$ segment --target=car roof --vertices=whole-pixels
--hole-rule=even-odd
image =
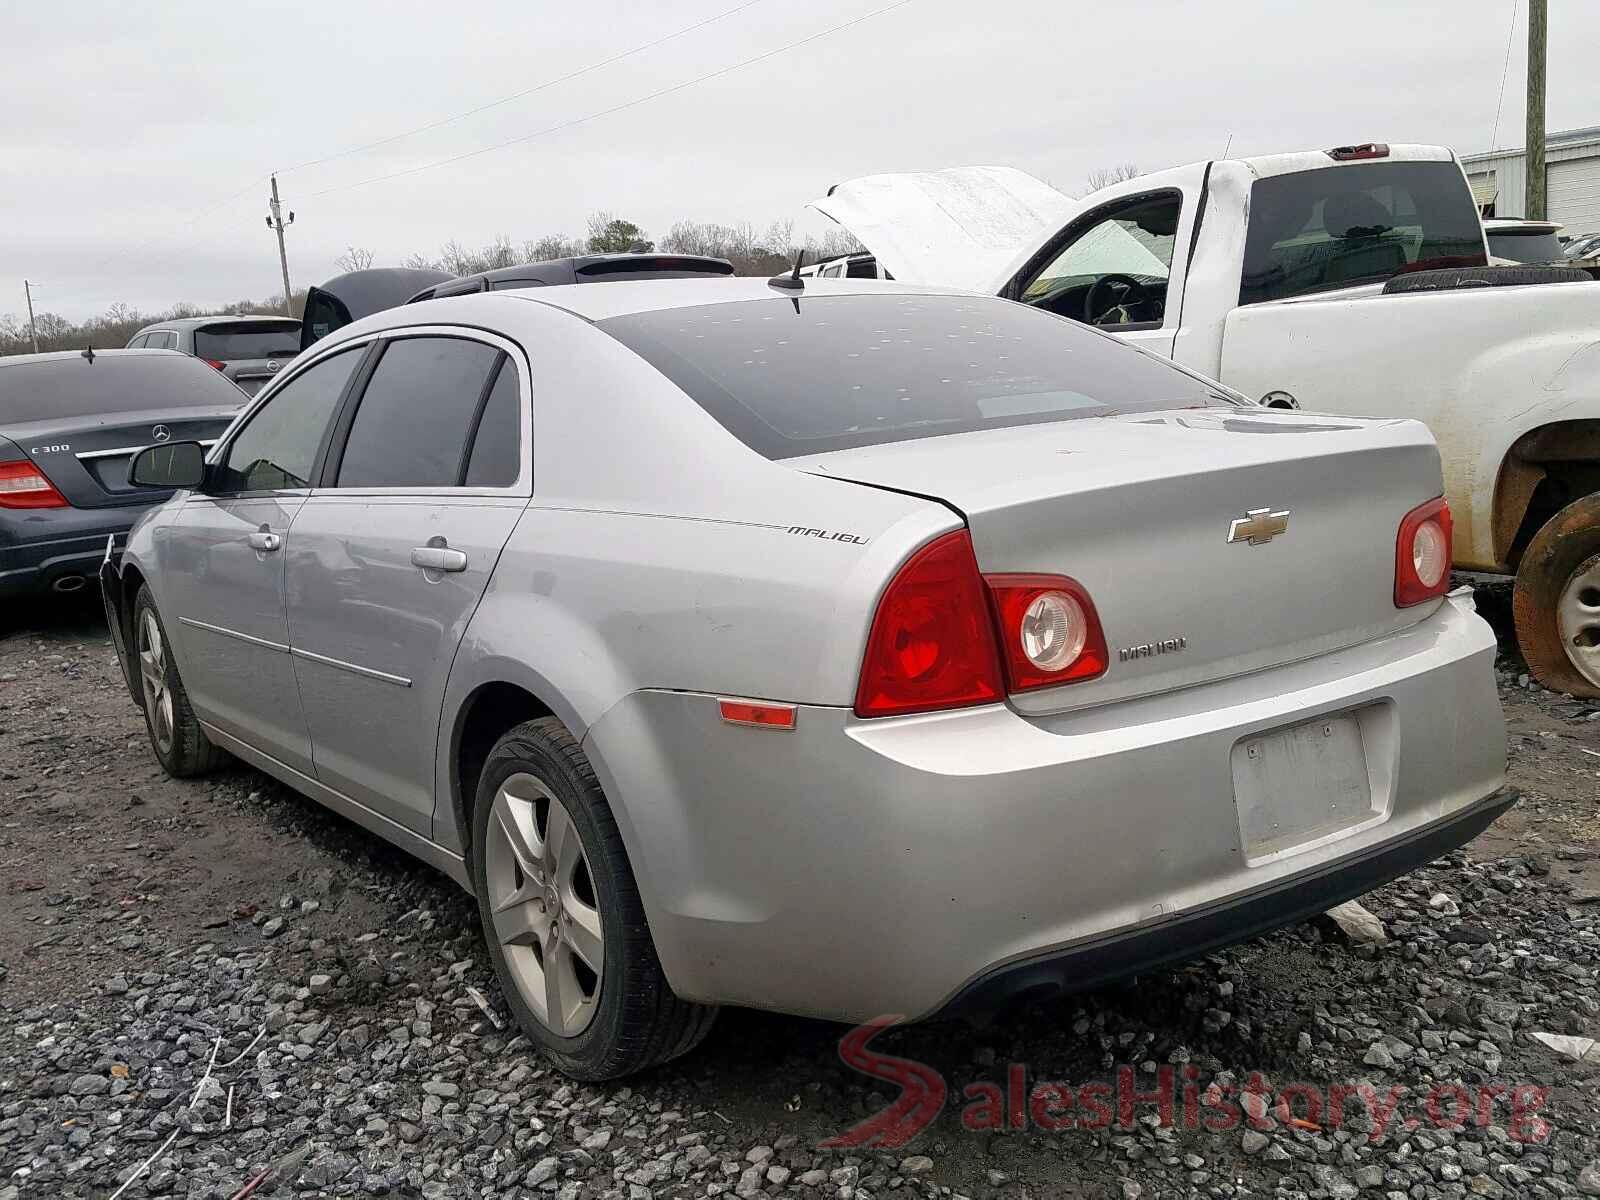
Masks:
[[[91,363],[83,350],[65,350],[20,355],[0,356],[0,368],[28,364],[61,363],[76,361],[87,364]],[[114,361],[121,358],[156,357],[187,361],[193,357],[179,351],[167,349],[137,349],[110,348],[93,350],[93,360],[97,362],[102,359]]]
[[[262,321],[276,321],[297,327],[300,323],[298,319],[280,314],[229,314],[225,315],[177,318],[153,322],[139,329],[133,336],[152,330],[173,330],[190,329],[221,324],[244,323],[258,323]]]
[[[640,312],[774,298],[803,301],[807,296],[816,297],[847,295],[978,295],[953,288],[905,284],[889,280],[805,279],[803,290],[789,290],[772,286],[767,277],[716,277],[708,279],[686,279],[618,281],[601,288],[576,285],[494,293],[509,298],[552,305],[593,321]]]
[[[853,295],[938,295],[971,297],[1002,304],[995,296],[948,287],[911,285],[890,280],[862,279],[805,279],[803,290],[792,291],[771,286],[766,277],[702,277],[609,282],[605,287],[577,284],[485,292],[421,301],[383,310],[337,330],[315,344],[319,349],[390,328],[429,325],[479,325],[492,329],[499,323],[514,323],[527,304],[562,310],[592,322],[644,312],[771,299],[804,302],[806,297],[820,298]]]
[[[417,303],[431,298],[442,289],[450,289],[452,294],[466,294],[456,286],[475,281],[484,290],[494,290],[498,285],[510,283],[522,286],[556,286],[573,282],[614,282],[616,274],[638,272],[642,275],[670,277],[672,272],[688,277],[732,276],[736,269],[728,260],[705,255],[630,252],[606,254],[593,254],[556,259],[532,261],[449,278],[428,285],[409,298],[406,303]]]

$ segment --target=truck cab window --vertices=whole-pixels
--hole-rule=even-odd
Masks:
[[[1076,225],[1067,235],[1068,239],[1022,290],[1022,301],[1069,318],[1104,327],[1158,327],[1164,319],[1169,275],[1182,199],[1175,192],[1121,202]]]
[[[1343,287],[1382,282],[1395,275],[1424,269],[1483,266],[1486,261],[1483,229],[1470,190],[1464,186],[1460,165],[1445,161],[1385,161],[1268,176],[1253,183],[1239,302],[1244,305]]]

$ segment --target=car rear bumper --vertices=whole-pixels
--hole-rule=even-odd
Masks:
[[[0,597],[79,591],[93,587],[109,534],[120,546],[145,507],[119,506],[101,509],[65,508],[17,511],[0,515]]]
[[[684,997],[856,1021],[894,1013],[918,1017],[991,1005],[1014,995],[1073,990],[1254,935],[1371,888],[1468,840],[1504,808],[1504,733],[1493,677],[1494,638],[1466,596],[1452,597],[1416,626],[1371,643],[1244,677],[1055,716],[1026,718],[1004,706],[866,722],[842,708],[801,707],[792,732],[723,723],[713,696],[657,691],[635,692],[593,725],[585,741],[622,824],[658,951],[672,986]],[[1341,827],[1283,845],[1248,836],[1237,795],[1241,754],[1285,729],[1337,727],[1359,740],[1369,804]]]

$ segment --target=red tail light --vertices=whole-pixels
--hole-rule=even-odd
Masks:
[[[963,529],[936,538],[910,557],[883,593],[869,636],[855,707],[857,716],[874,717],[933,711],[996,702],[1007,694],[1094,678],[1106,672],[1109,660],[1105,638],[1092,599],[1077,581],[1057,575],[980,574],[968,531]]]
[[[967,530],[961,529],[937,538],[916,552],[900,569],[881,597],[867,643],[855,705],[857,716],[874,717],[939,710],[999,701],[1005,693],[989,604]]]
[[[206,364],[219,371],[224,370],[226,365],[225,361],[207,358],[202,359]]]
[[[30,461],[0,463],[0,508],[15,509],[36,509],[66,507],[68,502],[43,473]]]
[[[1091,598],[1079,583],[1065,576],[996,574],[985,577],[994,600],[1009,691],[1015,692],[1095,678],[1107,671],[1109,658],[1103,631]]]
[[[1423,504],[1406,515],[1400,525],[1397,538],[1394,601],[1397,608],[1411,607],[1442,595],[1449,588],[1453,523],[1448,503],[1441,497]]]

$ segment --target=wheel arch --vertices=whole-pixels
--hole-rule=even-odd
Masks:
[[[497,677],[479,683],[466,695],[456,710],[447,741],[447,791],[457,844],[464,858],[471,854],[474,807],[477,787],[485,761],[498,740],[511,729],[527,721],[557,714],[554,708],[524,683]],[[434,841],[439,841],[443,831],[435,818]]]
[[[1527,546],[1542,525],[1572,501],[1600,490],[1600,417],[1547,423],[1521,434],[1504,453],[1497,477],[1492,508],[1492,533],[1494,558],[1514,570]]]

